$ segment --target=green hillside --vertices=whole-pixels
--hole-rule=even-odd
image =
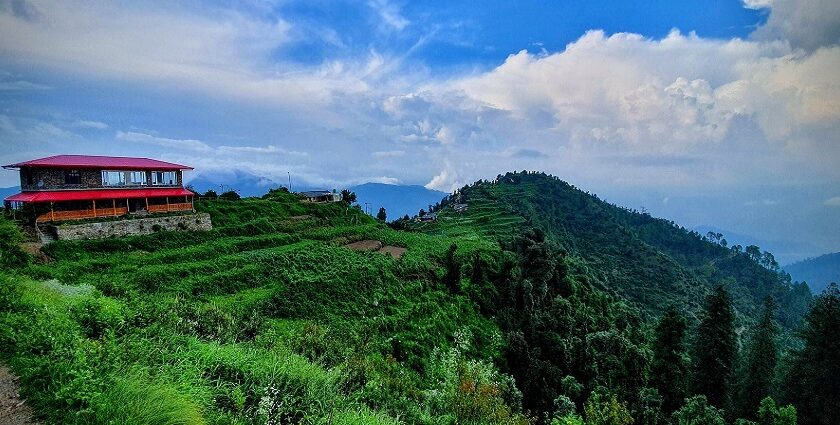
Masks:
[[[714,376],[697,353],[717,354],[723,348],[751,347],[761,329],[772,329],[772,306],[760,326],[751,324],[762,294],[776,295],[786,321],[799,318],[786,299],[808,302],[774,272],[762,267],[750,257],[713,244],[665,222],[616,208],[545,175],[511,174],[498,183],[480,183],[460,191],[470,210],[460,215],[443,205],[437,222],[407,224],[410,230],[396,230],[345,204],[308,204],[281,190],[257,199],[200,201],[195,208],[212,216],[215,230],[207,232],[160,232],[149,235],[90,241],[59,241],[45,246],[37,260],[17,247],[23,236],[12,221],[0,218],[0,357],[20,378],[23,396],[45,423],[78,424],[559,424],[662,424],[673,418],[703,415],[756,418],[757,400],[784,387],[782,380],[743,392],[751,370],[768,370],[727,364],[726,385],[714,391],[732,398],[725,412],[706,405],[705,392],[690,376]],[[728,293],[703,300],[717,280],[725,284],[742,315],[735,321],[709,321],[711,307],[727,312]],[[677,306],[660,321],[660,312],[668,302]],[[806,407],[802,415],[826,414],[823,409]]]
[[[429,233],[464,236],[490,236],[506,240],[530,227],[539,228],[561,249],[585,265],[595,285],[639,305],[645,310],[657,315],[672,304],[692,312],[698,309],[703,298],[713,287],[722,284],[733,296],[737,311],[748,319],[756,317],[763,299],[770,295],[780,307],[779,320],[789,328],[797,328],[811,298],[807,286],[791,284],[790,277],[775,264],[762,265],[763,258],[738,247],[727,247],[681,227],[673,222],[610,204],[565,182],[543,173],[520,172],[501,175],[493,182],[480,181],[460,189],[456,195],[438,207],[439,220],[414,226],[418,230]],[[455,202],[468,203],[468,210],[460,214],[449,207]]]

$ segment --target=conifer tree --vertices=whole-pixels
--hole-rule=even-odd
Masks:
[[[651,373],[651,382],[662,397],[662,409],[668,415],[681,406],[686,395],[688,372],[687,354],[684,339],[686,328],[686,322],[672,305],[664,314],[657,325],[653,347],[653,357]]]
[[[729,295],[722,286],[718,286],[707,298],[704,313],[696,333],[693,350],[692,390],[694,394],[705,395],[710,405],[723,408],[729,398],[733,368],[737,354],[734,324],[734,313]]]
[[[460,265],[455,258],[455,254],[457,250],[457,246],[453,243],[447,252],[445,261],[446,271],[443,280],[444,285],[453,293],[458,293],[460,289],[459,285],[460,281]]]
[[[805,346],[792,355],[793,359],[786,381],[786,398],[796,406],[800,424],[835,424],[840,416],[840,355],[840,290],[833,282],[817,299],[805,319],[805,328],[801,334]]]
[[[753,419],[755,410],[761,401],[770,394],[777,361],[776,337],[778,330],[774,317],[775,307],[771,297],[765,299],[763,313],[753,332],[744,354],[736,404],[737,413],[742,417]]]

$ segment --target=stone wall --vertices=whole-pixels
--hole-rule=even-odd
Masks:
[[[204,213],[173,216],[152,217],[140,219],[130,219],[92,223],[56,225],[52,226],[57,239],[63,240],[98,239],[136,235],[149,234],[158,231],[207,231],[213,229],[209,214]]]

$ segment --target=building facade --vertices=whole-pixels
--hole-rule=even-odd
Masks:
[[[21,193],[5,198],[6,207],[21,208],[28,205],[35,211],[36,222],[44,222],[118,216],[135,213],[151,213],[193,210],[193,193],[183,187],[183,172],[192,168],[188,166],[144,158],[71,155],[60,155],[3,166],[4,169],[19,169]]]

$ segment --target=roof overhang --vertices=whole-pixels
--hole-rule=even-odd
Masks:
[[[162,197],[191,196],[195,193],[183,188],[140,188],[138,189],[111,189],[87,190],[43,191],[24,192],[4,198],[6,202],[40,203],[51,202],[123,199],[150,198]]]

